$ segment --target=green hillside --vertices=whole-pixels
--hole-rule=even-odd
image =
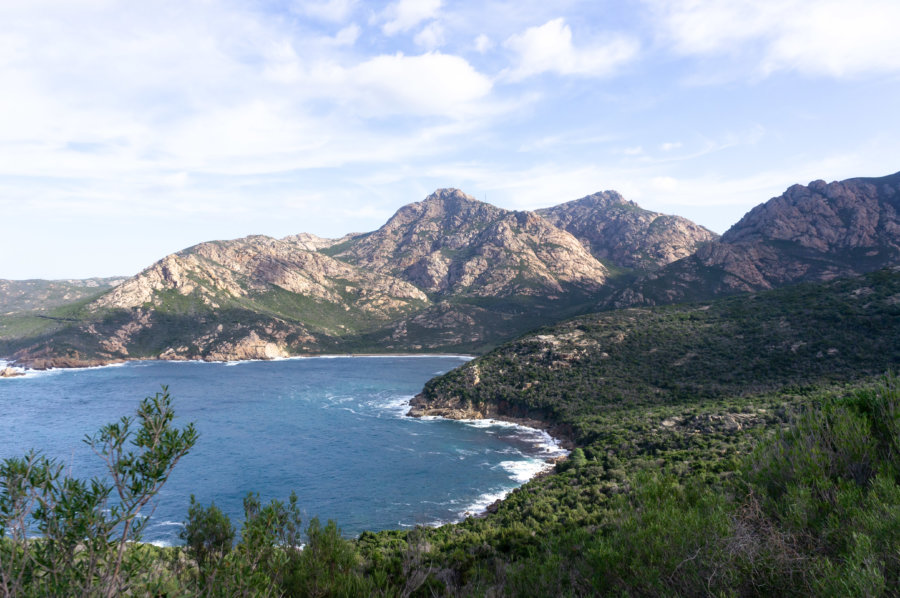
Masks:
[[[900,381],[889,372],[900,360],[900,269],[888,269],[857,278],[804,285],[699,304],[627,310],[583,316],[533,332],[428,383],[418,406],[424,410],[462,403],[484,410],[538,418],[574,443],[570,458],[489,509],[489,515],[438,528],[365,533],[353,540],[341,539],[337,523],[307,522],[304,551],[282,548],[298,541],[300,504],[249,500],[241,540],[215,506],[190,505],[185,549],[131,549],[120,579],[103,570],[87,585],[127,587],[160,595],[339,596],[897,596],[900,577]],[[76,550],[68,565],[78,583],[85,583]],[[41,564],[5,559],[34,573]],[[31,586],[39,596],[45,579],[37,574]],[[13,545],[0,543],[7,556]]]

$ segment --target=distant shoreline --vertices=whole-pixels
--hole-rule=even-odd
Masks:
[[[23,365],[18,364],[15,360],[0,359],[0,369],[8,367],[19,371],[26,375],[30,372],[89,369],[124,365],[128,363],[155,361],[171,363],[203,363],[234,364],[258,362],[274,362],[290,360],[323,358],[327,359],[355,357],[372,358],[406,357],[415,358],[433,357],[448,358],[474,359],[478,355],[454,353],[416,353],[404,352],[402,353],[331,353],[296,355],[286,357],[221,360],[191,359],[162,359],[158,357],[144,358],[75,361],[67,358],[55,359],[49,358],[46,365],[42,363],[40,367],[30,367],[27,362]]]

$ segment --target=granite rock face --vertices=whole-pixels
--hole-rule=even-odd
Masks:
[[[311,236],[282,240],[261,236],[203,243],[168,256],[114,288],[84,308],[95,317],[69,331],[82,353],[113,360],[153,357],[176,360],[191,359],[217,360],[266,359],[325,349],[319,340],[336,338],[350,330],[383,322],[430,304],[426,294],[408,282],[347,264],[303,247],[312,244],[327,246]],[[14,355],[18,363],[40,367],[52,364],[52,343],[29,346]],[[85,358],[69,356],[57,356],[61,363]]]
[[[605,284],[607,270],[572,235],[556,227],[534,213],[509,211],[478,201],[456,189],[440,189],[421,202],[404,206],[383,226],[373,233],[358,237],[334,257],[373,271],[392,275],[412,283],[429,293],[444,296],[506,297],[513,295],[561,294],[568,286],[594,290]]]
[[[880,178],[859,178],[829,183],[820,180],[790,187],[784,194],[758,206],[749,212],[717,241],[701,247],[692,255],[675,262],[639,281],[610,300],[609,306],[618,307],[639,304],[654,304],[706,298],[718,295],[763,290],[801,281],[827,281],[835,278],[861,274],[900,263],[900,173]]]
[[[691,250],[713,234],[685,220],[645,211],[609,191],[538,213],[506,210],[478,201],[456,189],[441,189],[419,202],[404,206],[379,230],[328,240],[305,232],[279,239],[262,236],[202,243],[168,256],[86,305],[77,317],[54,323],[52,332],[31,342],[17,342],[14,357],[18,363],[44,367],[132,359],[261,359],[320,352],[440,350],[475,352],[538,326],[589,310],[608,286],[608,270],[598,257],[626,268],[653,268]]]
[[[654,270],[692,254],[702,245],[718,238],[717,234],[683,217],[661,214],[640,208],[636,203],[625,199],[616,191],[604,191],[549,208],[537,210],[537,213],[556,226],[567,231],[580,240],[595,257],[611,262],[619,267],[642,270]]]
[[[140,274],[123,283],[93,303],[89,308],[135,308],[148,304],[160,307],[169,298],[161,293],[174,291],[182,296],[195,298],[212,308],[218,308],[230,300],[264,294],[277,288],[294,294],[334,303],[349,303],[354,307],[381,317],[428,300],[423,292],[407,282],[352,266],[316,252],[303,249],[298,243],[261,236],[252,236],[241,239],[203,243],[164,258]]]

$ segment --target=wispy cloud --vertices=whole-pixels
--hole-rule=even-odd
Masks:
[[[538,27],[532,27],[521,33],[509,37],[504,44],[515,56],[515,65],[506,72],[506,77],[515,82],[536,75],[549,72],[561,75],[575,75],[591,77],[600,77],[610,75],[624,64],[634,59],[638,52],[639,42],[631,37],[618,34],[604,36],[599,40],[577,47],[573,43],[571,27],[561,17],[550,21]]]
[[[893,0],[860,0],[852,3],[839,0],[730,0],[726,2],[715,0],[646,0],[658,20],[661,33],[676,52],[686,55],[726,55],[736,59],[750,60],[756,73],[763,76],[780,71],[795,71],[816,75],[843,77],[875,72],[900,72],[900,37],[896,33],[896,23],[900,22],[900,4]]]
[[[297,2],[297,9],[300,13],[314,17],[325,21],[336,22],[342,22],[346,21],[356,7],[357,0],[307,0]]]
[[[383,24],[382,31],[389,36],[408,31],[425,21],[435,18],[442,5],[442,0],[399,0],[387,7],[382,14]]]
[[[375,228],[399,205],[422,198],[439,186],[454,186],[509,208],[540,207],[611,187],[654,210],[684,212],[706,224],[715,212],[727,226],[748,206],[808,178],[883,174],[900,169],[896,98],[900,92],[900,37],[893,32],[900,6],[895,0],[732,0],[643,0],[637,3],[600,3],[583,0],[498,0],[443,2],[436,0],[287,0],[276,2],[185,0],[34,0],[0,3],[0,211],[16,216],[0,235],[0,255],[21,254],[20,246],[59,243],[45,262],[0,260],[0,277],[128,273],[169,251],[206,239],[257,233],[280,235],[305,231],[328,235]],[[131,239],[138,223],[155,231],[148,239]]]

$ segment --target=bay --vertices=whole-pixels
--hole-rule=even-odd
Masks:
[[[416,419],[405,416],[409,400],[431,378],[467,361],[462,356],[349,356],[227,363],[146,361],[108,367],[37,372],[21,377],[0,380],[0,458],[19,456],[34,448],[65,463],[72,475],[83,478],[104,474],[103,463],[82,440],[105,424],[133,414],[140,400],[167,385],[174,399],[177,426],[193,421],[201,435],[197,445],[178,465],[157,498],[144,540],[163,545],[176,543],[192,493],[202,505],[214,502],[238,524],[242,517],[242,501],[249,491],[258,493],[263,501],[285,500],[295,491],[306,518],[335,519],[346,537],[362,532],[452,522],[480,511],[546,467],[546,460],[564,453],[544,432],[500,422],[459,422],[433,418]]]

